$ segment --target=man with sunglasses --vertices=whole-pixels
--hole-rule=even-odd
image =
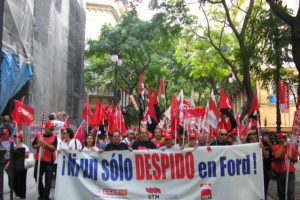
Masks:
[[[212,146],[221,146],[228,145],[227,140],[227,134],[228,134],[227,130],[223,129],[222,128],[219,132],[219,134],[217,138],[218,139],[214,141],[209,145]]]
[[[48,200],[51,188],[52,177],[54,162],[54,153],[57,147],[57,137],[53,132],[55,126],[51,121],[47,121],[45,125],[45,129],[43,133],[38,133],[32,144],[34,146],[32,147],[36,149],[36,152],[34,156],[36,161],[34,171],[34,177],[37,182],[37,175],[39,155],[39,151],[42,150],[40,159],[41,159],[40,165],[39,178],[39,183],[38,187],[39,193],[39,200]],[[43,177],[45,174],[45,185],[44,187],[43,181]]]

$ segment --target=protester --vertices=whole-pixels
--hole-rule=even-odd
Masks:
[[[114,131],[112,134],[112,138],[111,142],[107,145],[104,151],[109,151],[124,150],[128,150],[128,145],[122,142],[121,143],[121,139],[122,135],[121,132],[117,131]]]
[[[14,171],[14,179],[13,183],[14,187],[14,191],[15,193],[17,198],[25,199],[26,197],[26,185],[27,173],[27,169],[18,167]],[[12,137],[14,137],[15,143],[16,144],[15,148],[24,148],[25,150],[25,159],[29,157],[29,149],[23,142],[23,134],[19,133],[17,133]]]
[[[9,133],[10,133],[8,129],[2,129],[2,137],[0,139],[0,145],[6,152],[5,151],[4,157],[5,163],[4,168],[6,172],[8,177],[9,177],[10,175],[9,165],[10,163],[10,151],[11,143],[13,142],[11,138],[9,137]],[[10,178],[8,178],[9,182],[9,186],[11,187],[11,185]]]
[[[54,135],[55,133],[58,137],[58,140],[60,140],[61,128],[63,127],[64,123],[63,121],[58,120],[58,118],[55,113],[52,113],[48,115],[49,120],[55,125],[53,132]]]
[[[53,131],[55,126],[51,121],[47,121],[45,129],[43,133],[38,133],[32,144],[34,146],[32,147],[36,149],[36,152],[34,156],[36,160],[34,171],[34,176],[36,182],[37,180],[37,176],[39,172],[39,183],[38,187],[39,197],[40,200],[44,200],[44,199],[48,200],[51,188],[52,177],[54,161],[54,153],[57,147],[57,136],[53,134]],[[41,150],[40,170],[38,173],[39,152]],[[43,181],[43,177],[45,174],[45,185],[44,187]]]
[[[148,140],[147,133],[148,132],[146,128],[141,128],[139,133],[138,136],[138,140],[136,140],[132,146],[133,147],[129,147],[129,150],[133,150],[133,149],[137,150],[154,149],[156,148],[153,142]]]
[[[262,141],[263,162],[264,180],[264,185],[265,199],[267,199],[267,195],[270,178],[271,172],[271,165],[272,153],[273,145],[271,141],[269,136],[269,132],[265,130],[263,130],[262,133],[263,134]]]
[[[7,115],[6,114],[3,118],[2,123],[0,126],[0,132],[4,129],[10,130],[9,131],[9,137],[12,137],[14,134],[14,127],[12,123],[11,124],[11,120],[9,116]]]
[[[96,145],[99,150],[104,150],[107,144],[107,136],[106,132],[102,132],[102,133],[98,135],[98,140],[97,145]]]
[[[247,142],[248,143],[255,143],[259,141],[257,130],[256,132],[255,129],[253,129],[249,131],[247,135],[247,140],[246,138]]]
[[[247,143],[247,136],[243,135],[241,135],[240,138],[241,144],[243,144]]]
[[[199,134],[198,137],[198,141],[196,145],[199,147],[202,146],[208,146],[208,144],[206,142],[206,138],[203,134]]]
[[[134,142],[134,131],[130,129],[126,131],[127,135],[122,141],[124,143],[128,145],[128,146],[132,146],[132,145]]]
[[[100,150],[95,146],[95,138],[92,134],[88,134],[84,143],[84,145],[82,149],[84,151],[89,151],[96,152]]]
[[[191,133],[189,136],[188,144],[188,148],[197,148],[197,144],[196,146],[197,142],[197,134],[195,133]]]
[[[227,137],[227,145],[234,145],[234,140],[233,136],[228,134]]]
[[[219,132],[219,134],[217,138],[218,139],[214,141],[209,145],[214,146],[219,146],[228,145],[227,140],[227,134],[228,134],[227,130],[223,129],[222,128]]]
[[[165,144],[164,137],[163,137],[161,128],[156,128],[154,131],[154,139],[153,137],[152,141],[155,145],[156,147],[156,149],[158,149]]]
[[[65,149],[68,150],[77,150],[82,149],[82,146],[80,141],[75,138],[74,137],[74,133],[72,129],[71,128],[67,128],[62,132],[63,134],[63,140],[60,146],[60,148],[59,150]]]
[[[172,134],[166,134],[164,138],[165,140],[165,145],[164,145],[158,149],[164,150],[169,149],[178,149],[178,148],[175,144],[175,140]]]
[[[182,130],[184,129],[180,130],[178,133],[178,137],[177,135],[178,139],[178,146],[182,148],[187,147],[188,147],[188,140],[187,133]]]
[[[278,196],[279,200],[285,200],[286,177],[286,176],[288,172],[288,179],[287,194],[288,200],[294,200],[295,198],[294,194],[295,184],[295,170],[294,163],[298,162],[298,155],[296,151],[295,147],[290,145],[287,140],[287,135],[284,133],[279,133],[277,136],[279,144],[274,146],[273,149],[273,154],[275,159],[272,163],[272,170],[277,173],[276,174],[277,188]],[[287,166],[289,166],[288,170]]]
[[[232,138],[232,145],[241,144],[242,143],[238,137],[237,136],[237,131],[238,130],[234,129],[229,133],[228,132],[228,136],[231,136]],[[227,141],[228,143],[228,139],[227,137]]]

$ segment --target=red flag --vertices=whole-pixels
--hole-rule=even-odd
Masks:
[[[155,105],[159,104],[158,93],[158,88],[157,86],[154,94],[153,101],[154,105]]]
[[[160,94],[162,98],[165,98],[165,82],[164,78],[161,78],[160,81]]]
[[[255,94],[252,101],[252,105],[248,113],[248,118],[251,118],[255,120],[258,120],[259,110],[259,106],[258,101],[257,94]]]
[[[124,135],[122,136],[126,136],[126,127],[124,119],[120,105],[119,104],[118,108],[115,113],[115,121],[114,119],[117,129]]]
[[[196,118],[203,116],[204,114],[205,116],[205,107],[201,106],[202,107],[190,108],[185,108],[184,111],[184,119],[191,118],[197,117]]]
[[[115,125],[115,120],[116,110],[114,106],[114,105],[113,101],[112,103],[108,110],[108,131],[109,133],[113,133],[116,129],[117,131],[116,123]]]
[[[83,121],[82,123],[77,130],[75,134],[74,138],[79,140],[81,143],[82,145],[84,142],[84,129],[86,125]]]
[[[67,118],[65,120],[63,127],[68,128],[70,128],[70,118],[68,115]]]
[[[171,132],[173,133],[177,132],[178,127],[179,123],[180,107],[179,109],[180,103],[177,99],[175,95],[172,95],[172,102],[170,111],[171,119]]]
[[[96,102],[96,105],[93,116],[92,115],[91,121],[89,125],[92,126],[96,126],[103,125],[103,120],[104,122],[103,117],[104,113],[102,104],[101,103],[98,99]]]
[[[87,121],[90,122],[91,118],[90,109],[90,105],[89,96],[87,96],[86,101],[82,115],[82,118]]]
[[[14,100],[14,109],[11,114],[11,115],[19,128],[22,129],[22,122],[24,122],[28,127],[34,120],[34,109],[30,107],[25,105],[19,101]]]

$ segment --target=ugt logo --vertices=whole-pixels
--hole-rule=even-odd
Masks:
[[[205,200],[212,199],[212,197],[211,184],[201,184],[200,187],[200,194],[201,200]]]

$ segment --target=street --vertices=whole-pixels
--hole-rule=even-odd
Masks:
[[[33,168],[30,168],[27,173],[27,198],[25,199],[30,200],[37,199],[36,190],[36,185],[33,176]],[[299,163],[295,165],[297,169],[296,174],[296,179],[295,194],[295,198],[296,200],[300,200],[300,167]],[[271,180],[268,193],[268,199],[266,200],[275,200],[277,199],[276,182],[275,180]],[[8,185],[7,175],[5,173],[4,178],[4,200],[9,200],[10,196]],[[50,199],[54,199],[54,193],[55,181],[53,181],[50,195]]]

